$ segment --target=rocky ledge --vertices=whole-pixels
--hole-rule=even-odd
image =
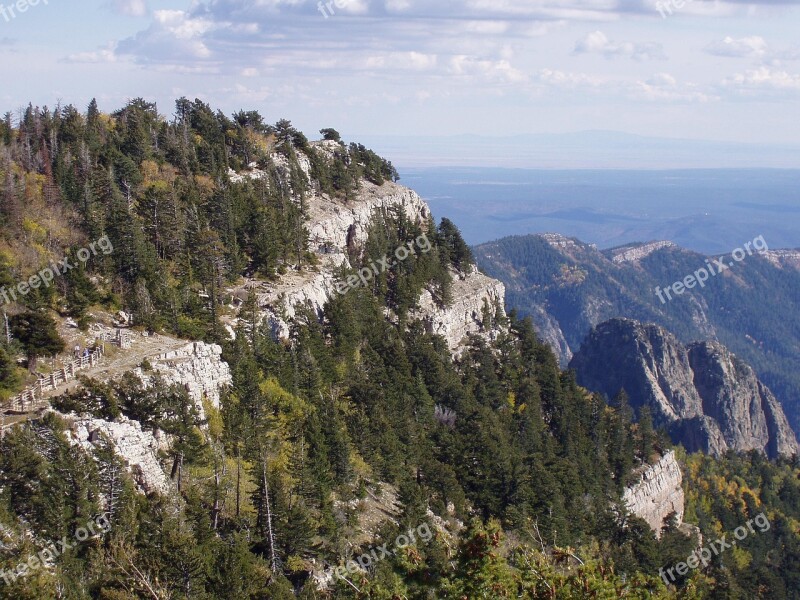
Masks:
[[[263,317],[268,321],[275,338],[289,338],[290,325],[300,307],[309,309],[319,317],[325,305],[335,292],[338,268],[350,265],[349,256],[366,242],[370,225],[378,214],[385,213],[402,213],[411,221],[425,228],[432,216],[429,207],[414,191],[392,182],[387,182],[380,186],[364,181],[357,197],[348,202],[323,195],[312,195],[308,200],[308,224],[310,245],[318,260],[317,267],[288,273],[275,283],[252,281],[232,292],[242,302],[252,290],[257,294],[258,304]],[[438,306],[429,292],[423,291],[418,309],[413,316],[422,320],[430,331],[444,336],[452,350],[456,352],[464,338],[470,334],[481,335],[491,339],[500,331],[493,325],[486,327],[482,318],[485,304],[495,314],[498,309],[504,315],[505,288],[503,284],[474,270],[470,274],[454,273],[451,304],[445,307]]]
[[[492,321],[499,310],[504,317],[505,288],[502,283],[478,272],[474,271],[468,274],[459,274],[454,277],[452,289],[453,302],[445,307],[438,306],[430,292],[424,291],[420,300],[419,309],[412,315],[420,318],[429,332],[443,336],[452,350],[456,351],[470,334],[476,334],[490,341],[496,337],[500,330],[489,323],[484,323],[484,315],[488,313]]]
[[[628,262],[636,262],[641,260],[656,251],[665,248],[677,248],[677,245],[669,241],[656,241],[650,243],[625,246],[612,250],[612,262],[618,264]]]
[[[222,350],[219,345],[200,342],[192,342],[179,349],[149,357],[147,360],[155,373],[159,374],[168,385],[179,385],[185,388],[196,403],[202,408],[202,399],[208,399],[214,407],[219,407],[220,391],[231,383],[232,377],[228,364],[221,359]],[[150,373],[144,372],[142,368],[136,368],[134,373],[146,382],[150,377]]]

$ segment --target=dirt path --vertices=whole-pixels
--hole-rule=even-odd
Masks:
[[[106,380],[115,378],[141,365],[144,360],[150,357],[154,357],[163,353],[183,347],[191,342],[187,340],[183,340],[156,334],[144,338],[139,332],[132,332],[132,341],[130,349],[124,350],[109,343],[105,343],[105,354],[103,359],[96,367],[81,371],[79,375],[100,380]],[[45,394],[45,398],[51,398],[72,390],[80,386],[80,381],[73,380]]]
[[[105,343],[105,354],[101,362],[94,367],[80,371],[78,375],[100,380],[106,380],[115,378],[140,366],[144,360],[185,346],[192,342],[156,334],[144,338],[140,332],[132,332],[131,347],[128,349],[122,349],[110,343]],[[42,403],[35,407],[25,414],[14,415],[2,414],[0,421],[0,430],[25,420],[39,413],[47,404]],[[43,397],[45,401],[76,389],[81,385],[80,381],[73,379],[45,393]]]

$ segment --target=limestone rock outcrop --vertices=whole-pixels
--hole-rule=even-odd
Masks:
[[[361,245],[367,241],[368,230],[377,211],[402,211],[413,223],[424,224],[430,216],[430,211],[427,205],[416,192],[398,184],[386,181],[381,187],[365,181],[355,200],[349,203],[331,199],[325,196],[315,196],[309,202],[309,240],[312,249],[323,253],[343,252],[353,245]]]
[[[627,319],[613,319],[595,327],[569,365],[577,372],[578,383],[613,398],[622,388],[626,391],[633,406],[650,405],[656,424],[667,426],[675,443],[681,443],[690,451],[701,451],[718,456],[730,449],[738,451],[758,450],[771,457],[792,455],[798,452],[797,441],[780,404],[772,393],[757,377],[753,369],[717,342],[702,342],[684,346],[668,331],[656,325],[647,325]]]
[[[573,356],[572,350],[557,320],[541,306],[532,306],[531,317],[535,329],[541,340],[549,346],[559,359],[559,363],[562,367],[566,367]]]
[[[777,267],[784,269],[789,269],[800,270],[800,250],[786,249],[782,249],[778,250],[771,250],[761,253],[770,263]]]
[[[141,492],[166,494],[170,487],[169,480],[159,462],[158,451],[167,448],[167,436],[161,432],[143,431],[139,422],[122,417],[114,421],[71,415],[59,415],[70,424],[69,431],[71,441],[88,452],[106,440],[110,443],[116,453],[125,463]],[[215,406],[219,406],[220,391],[233,380],[228,364],[221,359],[222,350],[220,346],[201,342],[193,342],[173,350],[148,357],[152,370],[145,371],[140,367],[132,371],[146,383],[152,382],[154,374],[158,374],[168,385],[179,385],[185,388],[198,407],[203,418],[203,399],[207,399]]]
[[[379,214],[400,214],[424,228],[431,216],[430,209],[416,192],[390,181],[379,186],[363,180],[355,198],[349,201],[331,198],[326,195],[313,194],[306,200],[307,206],[310,250],[316,254],[318,266],[312,270],[291,271],[275,282],[250,282],[235,292],[240,302],[252,291],[256,293],[260,310],[276,338],[288,338],[292,321],[300,308],[307,308],[320,317],[327,302],[335,293],[338,271],[342,266],[349,267],[351,252],[357,252],[367,241],[370,226]],[[490,339],[496,336],[499,330],[493,326],[486,327],[482,319],[485,303],[494,316],[497,310],[504,316],[505,289],[503,284],[474,270],[470,274],[454,273],[451,305],[439,307],[428,290],[422,292],[418,309],[413,316],[422,320],[430,332],[443,335],[454,353],[467,335],[478,334]]]
[[[685,499],[682,484],[683,479],[681,469],[676,459],[674,451],[667,451],[656,464],[647,466],[641,473],[640,481],[624,490],[623,500],[630,512],[646,521],[659,538],[666,519],[674,513],[677,518],[678,525],[682,523],[685,507]]]
[[[116,453],[124,462],[140,490],[146,494],[155,493],[166,494],[169,489],[169,481],[158,460],[157,454],[163,445],[151,432],[143,431],[139,422],[123,418],[113,422],[101,419],[65,417],[71,422],[69,430],[71,443],[78,445],[89,452],[106,440],[112,445]]]
[[[635,262],[639,261],[656,251],[665,248],[677,248],[677,245],[669,241],[656,241],[643,244],[635,244],[614,249],[612,252],[612,262],[616,263]]]
[[[219,407],[220,391],[231,383],[232,377],[228,364],[221,359],[222,350],[219,345],[200,342],[191,342],[181,348],[153,356],[147,359],[155,373],[159,374],[168,385],[179,385],[185,387],[191,397],[202,407],[201,401],[206,397],[215,407]],[[146,382],[149,378],[149,374],[138,368],[134,372]]]
[[[443,336],[451,349],[456,350],[468,335],[477,334],[490,341],[495,338],[500,330],[484,323],[484,313],[488,310],[492,320],[499,309],[504,317],[505,288],[502,283],[476,271],[454,277],[452,289],[453,303],[443,308],[437,305],[429,291],[424,291],[420,300],[419,309],[414,315],[420,318],[429,332]]]

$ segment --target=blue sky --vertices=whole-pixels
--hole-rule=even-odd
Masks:
[[[0,49],[2,81],[0,101],[1,110],[15,110],[31,101],[36,105],[73,104],[83,109],[94,96],[105,111],[117,108],[130,98],[141,96],[157,101],[161,112],[170,116],[176,97],[201,98],[229,114],[240,108],[260,110],[270,122],[285,116],[310,135],[328,125],[353,135],[496,135],[611,130],[641,135],[776,144],[800,144],[800,0],[755,3],[691,0],[662,0],[663,18],[653,0],[337,0],[323,16],[317,0],[45,0],[8,19],[9,0],[0,0]]]

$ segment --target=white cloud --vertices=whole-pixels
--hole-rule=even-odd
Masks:
[[[187,68],[195,68],[194,61],[204,61],[212,57],[212,52],[206,42],[206,36],[216,29],[217,25],[210,19],[203,16],[194,17],[184,11],[174,10],[159,10],[154,12],[152,22],[149,28],[140,32],[135,36],[119,43],[117,50],[120,54],[129,54],[136,57],[140,62],[161,63],[173,63],[176,67]]]
[[[106,47],[95,51],[81,52],[68,55],[62,62],[73,63],[112,63],[117,62],[118,58],[115,51],[114,45],[111,44]]]
[[[135,17],[143,17],[148,13],[148,9],[146,0],[114,0],[114,8],[122,14]]]
[[[584,54],[591,53],[603,55],[607,58],[622,57],[630,58],[636,60],[666,59],[662,45],[655,43],[613,42],[601,31],[594,31],[576,42],[574,49],[574,54]]]
[[[759,58],[764,56],[768,51],[768,44],[762,37],[758,36],[743,37],[738,39],[728,36],[723,39],[713,42],[706,47],[706,52],[717,56],[747,58]]]
[[[386,9],[391,12],[402,12],[408,10],[412,4],[407,0],[386,0],[385,3]]]
[[[378,56],[368,57],[366,61],[366,67],[369,69],[384,69],[389,68],[394,69],[423,71],[431,69],[436,66],[438,59],[437,55],[426,54],[415,52],[405,52],[403,53],[390,53]]]
[[[535,82],[546,85],[553,88],[573,90],[579,88],[597,88],[609,82],[604,78],[581,73],[566,72],[561,70],[557,70],[546,68],[540,70],[534,77]]]
[[[515,68],[506,60],[497,60],[483,59],[467,55],[458,55],[452,57],[449,62],[449,73],[455,76],[475,81],[496,81],[508,83],[521,83],[527,81],[527,76],[521,71]]]
[[[737,74],[723,81],[723,85],[736,90],[745,95],[784,93],[793,93],[800,92],[800,75],[794,75],[782,70],[774,70],[768,67],[761,67],[741,74]]]
[[[669,103],[708,103],[714,101],[718,101],[720,97],[710,92],[704,91],[697,85],[692,83],[682,83],[672,74],[663,72],[655,74],[645,81],[637,80],[630,88],[630,95],[636,99],[654,102]]]

